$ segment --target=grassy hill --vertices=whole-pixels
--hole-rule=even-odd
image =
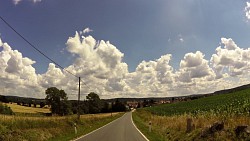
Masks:
[[[166,104],[150,107],[139,109],[133,114],[133,118],[135,122],[138,127],[149,139],[153,141],[182,140],[220,140],[250,140],[250,134],[246,133],[245,132],[239,135],[236,135],[235,131],[238,126],[250,125],[250,88],[242,90],[234,91],[230,93],[223,94],[202,98],[190,101],[174,103],[170,104]],[[209,129],[216,122],[223,122],[223,129],[210,134],[204,137],[203,133]],[[187,128],[187,120],[188,118],[192,120],[192,131],[188,133],[186,132]],[[153,123],[152,124],[152,132],[149,132],[148,127],[149,122]]]

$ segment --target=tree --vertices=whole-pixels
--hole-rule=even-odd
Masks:
[[[101,111],[102,107],[102,102],[97,94],[93,92],[89,93],[86,97],[86,98],[88,101],[89,113],[95,114],[93,113],[99,113]]]
[[[45,91],[46,95],[46,98],[45,99],[50,106],[51,104],[51,109],[50,109],[52,113],[52,114],[65,115],[70,114],[71,111],[70,106],[71,106],[68,100],[67,95],[64,91],[65,90],[60,90],[55,87],[51,87],[49,88]]]
[[[103,106],[101,110],[102,113],[112,112],[112,103],[110,103],[105,101],[101,102],[103,103]]]
[[[126,108],[124,104],[117,99],[116,98],[115,104],[112,105],[112,108],[114,112],[121,112],[126,111]]]
[[[46,105],[45,104],[44,102],[40,102],[40,108],[42,108]]]
[[[9,100],[5,97],[7,96],[1,96],[0,94],[0,101],[4,103],[9,103]]]

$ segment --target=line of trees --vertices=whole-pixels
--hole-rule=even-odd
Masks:
[[[60,90],[55,87],[50,87],[45,91],[46,97],[45,99],[47,104],[51,107],[51,110],[52,114],[63,115],[76,114],[77,112],[78,106],[78,102],[76,101],[69,101],[67,95],[64,90]],[[82,101],[80,101],[79,106],[80,110],[80,114],[92,114],[110,112],[119,112],[126,111],[126,107],[124,103],[120,102],[117,100],[114,102],[109,103],[101,99],[100,98],[97,93],[91,92],[86,96],[86,100]]]
[[[13,96],[8,96],[0,95],[0,102],[5,103],[17,103],[17,105],[32,107],[32,106],[37,107],[43,108],[46,104],[46,103],[45,99],[38,99],[32,98],[28,98]]]
[[[67,93],[63,90],[59,90],[58,88],[54,87],[50,87],[45,90],[46,98],[44,99],[25,98],[21,97],[9,96],[1,96],[0,94],[0,102],[7,103],[17,103],[18,105],[31,107],[33,106],[38,108],[38,104],[41,109],[47,105],[50,109],[52,114],[57,115],[59,115],[64,116],[62,115],[76,114],[78,109],[78,101],[74,100],[68,100]],[[112,102],[100,99],[99,95],[93,92],[92,92],[87,95],[85,100],[81,101],[80,102],[79,104],[80,114],[91,114],[102,113],[115,112],[119,112],[126,111],[126,109],[125,104],[121,102],[117,99],[117,100]],[[5,111],[11,108],[5,107],[4,105],[0,107],[0,110]],[[48,115],[52,115],[50,114],[45,114]]]

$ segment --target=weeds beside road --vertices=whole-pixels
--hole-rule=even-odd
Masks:
[[[0,115],[0,140],[9,141],[18,141],[23,140],[34,141],[32,140],[38,141],[53,140],[57,141],[70,140],[78,137],[82,135],[90,132],[102,126],[123,115],[123,113],[116,113],[111,117],[110,113],[108,114],[85,115],[82,115],[80,121],[77,121],[76,116],[53,117],[38,117],[16,116],[12,116]],[[77,134],[75,134],[74,123],[77,123]]]
[[[178,140],[180,141],[195,140],[250,140],[250,134],[244,131],[238,135],[236,133],[236,128],[239,126],[246,126],[250,127],[250,89],[234,92],[229,94],[225,94],[208,97],[185,102],[181,102],[177,103],[160,105],[147,108],[137,109],[133,114],[133,118],[138,128],[152,141],[159,141]],[[223,122],[223,129],[203,136],[206,130],[207,129],[217,122]],[[192,119],[192,131],[187,133],[187,119]],[[152,124],[152,132],[149,132],[149,122],[153,123]]]

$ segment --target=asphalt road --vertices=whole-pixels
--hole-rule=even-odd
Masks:
[[[134,125],[132,121],[132,112],[128,112],[130,113],[127,113],[120,118],[108,124],[97,130],[78,139],[75,141],[149,141],[143,137],[143,136],[137,129]]]

